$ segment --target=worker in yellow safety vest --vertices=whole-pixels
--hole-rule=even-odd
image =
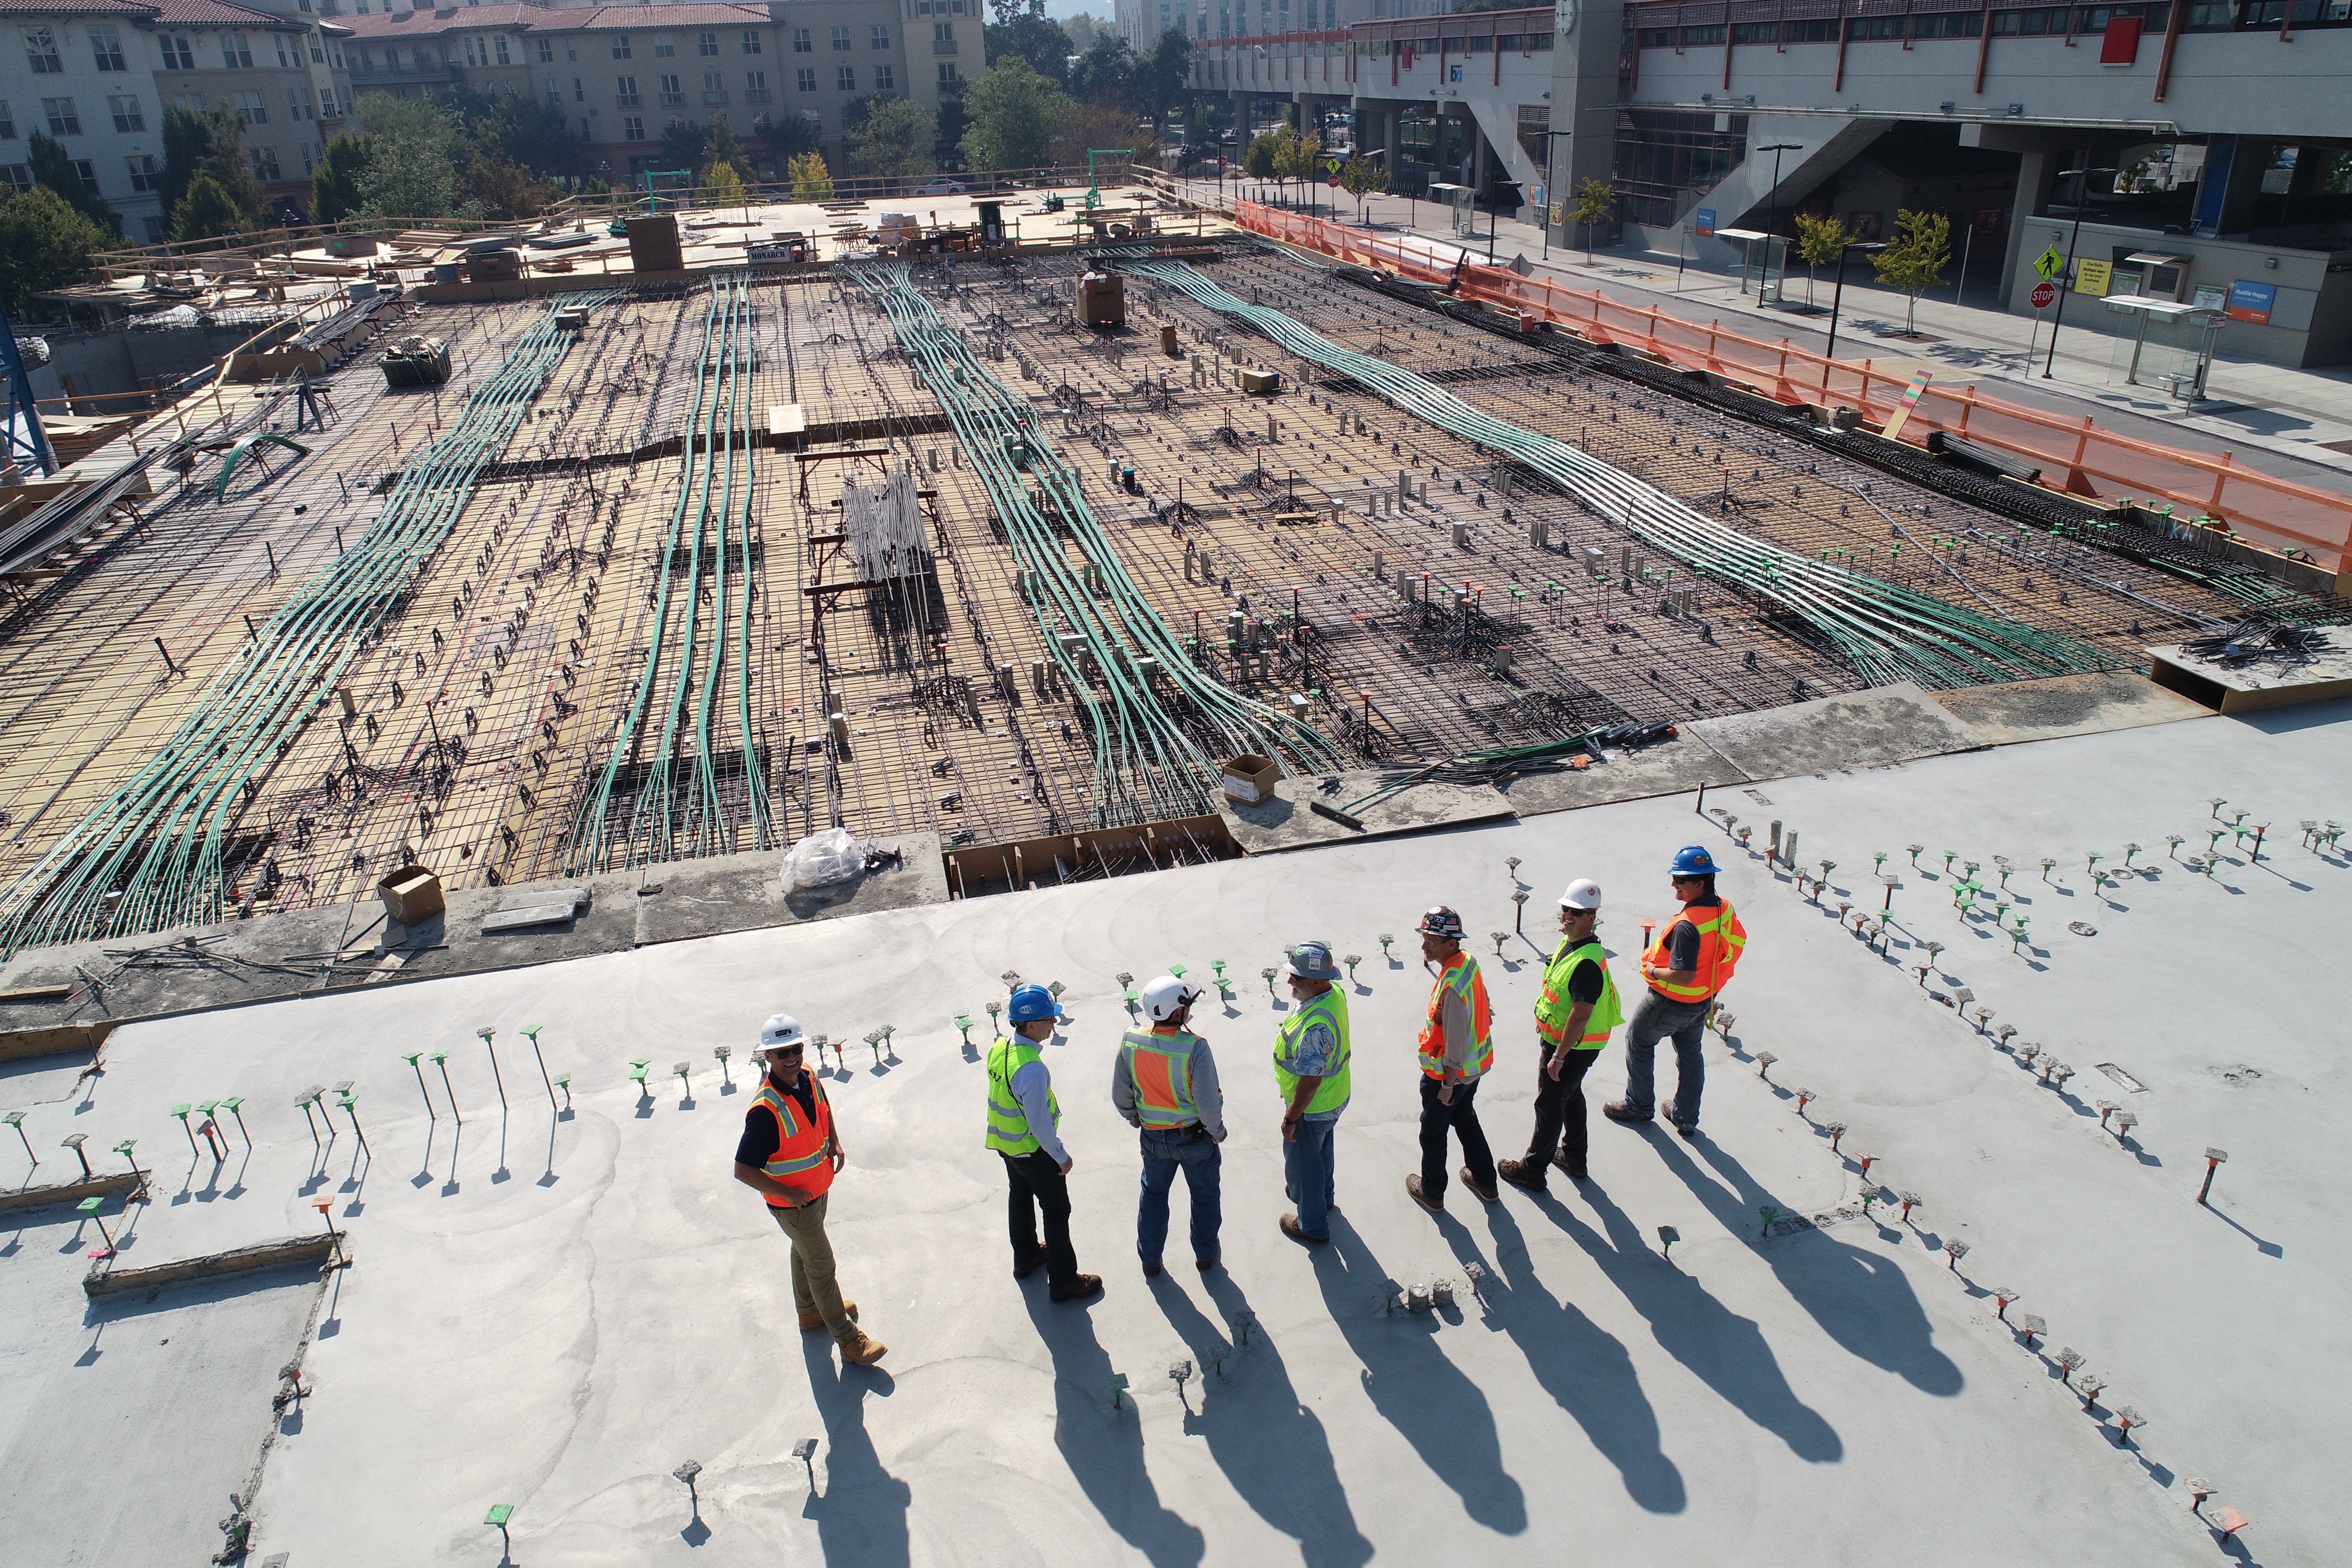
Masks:
[[[1463,1182],[1488,1204],[1498,1200],[1495,1163],[1475,1108],[1478,1083],[1493,1062],[1490,1005],[1475,959],[1462,950],[1464,927],[1456,910],[1442,905],[1429,910],[1418,927],[1425,965],[1436,973],[1417,1050],[1422,1073],[1420,1136],[1422,1154],[1421,1171],[1405,1178],[1407,1194],[1432,1214],[1443,1211],[1449,1131],[1459,1138],[1465,1162],[1459,1173]]]
[[[1677,1089],[1668,1118],[1685,1139],[1696,1138],[1705,1071],[1700,1047],[1705,1022],[1713,1000],[1729,982],[1745,947],[1746,932],[1731,907],[1716,893],[1717,865],[1704,847],[1689,846],[1677,852],[1671,869],[1672,888],[1684,908],[1643,955],[1642,971],[1649,990],[1631,1020],[1626,1037],[1627,1081],[1624,1099],[1603,1105],[1604,1115],[1622,1123],[1640,1124],[1652,1121],[1655,1112],[1654,1051],[1658,1039],[1671,1037],[1676,1051]]]
[[[1025,1279],[1042,1263],[1046,1267],[1050,1299],[1058,1302],[1087,1299],[1102,1291],[1100,1277],[1078,1272],[1068,1224],[1071,1207],[1066,1179],[1076,1162],[1058,1136],[1059,1107],[1038,1044],[1052,1037],[1063,1011],[1048,987],[1030,983],[1013,990],[1006,1006],[1012,1036],[994,1038],[987,1058],[987,1148],[1001,1154],[1008,1177],[1008,1219],[1015,1279]],[[1043,1212],[1045,1242],[1038,1242],[1038,1215]]]
[[[1273,1058],[1276,1083],[1285,1103],[1281,1125],[1287,1193],[1297,1210],[1279,1218],[1279,1228],[1293,1240],[1313,1247],[1329,1243],[1328,1213],[1336,1203],[1335,1127],[1351,1095],[1350,1052],[1347,999],[1336,984],[1341,975],[1327,942],[1309,940],[1287,950],[1284,972],[1296,1006],[1278,1026]]]
[[[1138,1215],[1138,1252],[1145,1276],[1159,1276],[1170,1218],[1170,1194],[1180,1167],[1186,1177],[1191,1201],[1191,1239],[1196,1267],[1205,1274],[1219,1263],[1221,1144],[1226,1135],[1216,1069],[1208,1044],[1188,1029],[1191,1005],[1202,994],[1198,988],[1170,973],[1146,983],[1139,998],[1150,1026],[1127,1032],[1114,1070],[1112,1091],[1115,1108],[1139,1131],[1143,1170]]]
[[[1527,1190],[1542,1194],[1547,1188],[1547,1166],[1556,1163],[1574,1181],[1587,1177],[1588,1126],[1582,1080],[1623,1016],[1596,931],[1602,893],[1595,882],[1582,878],[1570,883],[1559,900],[1561,940],[1546,965],[1534,1016],[1539,1047],[1534,1131],[1526,1158],[1498,1162],[1498,1174]]]
[[[767,1071],[748,1110],[735,1158],[734,1178],[759,1192],[791,1245],[791,1278],[802,1331],[829,1330],[847,1363],[868,1367],[880,1360],[887,1348],[856,1326],[856,1303],[843,1297],[837,1283],[835,1259],[824,1226],[830,1185],[846,1160],[823,1086],[803,1069],[804,1034],[796,1018],[780,1014],[770,1018],[761,1032],[760,1055]]]

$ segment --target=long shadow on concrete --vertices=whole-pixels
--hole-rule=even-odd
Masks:
[[[866,1397],[888,1397],[895,1387],[887,1373],[847,1366],[838,1362],[829,1335],[803,1335],[803,1357],[814,1398],[824,1427],[824,1487],[807,1500],[803,1515],[816,1523],[825,1563],[860,1568],[902,1568],[910,1562],[908,1516],[912,1489],[883,1468],[864,1422],[863,1402]]]
[[[1687,1492],[1678,1468],[1663,1452],[1657,1419],[1624,1345],[1570,1304],[1559,1300],[1533,1272],[1528,1247],[1506,1205],[1498,1203],[1485,1210],[1497,1246],[1492,1269],[1505,1289],[1492,1300],[1491,1319],[1524,1354],[1538,1383],[1583,1429],[1596,1448],[1617,1468],[1630,1499],[1652,1513],[1679,1513],[1687,1507]],[[1468,1229],[1448,1219],[1441,1226],[1458,1258],[1466,1263],[1477,1254]]]
[[[1140,1420],[1131,1402],[1111,1407],[1112,1363],[1097,1340],[1087,1310],[1055,1305],[1045,1292],[1027,1291],[1024,1301],[1055,1364],[1055,1439],[1075,1479],[1111,1528],[1158,1568],[1193,1568],[1205,1555],[1202,1531],[1160,1503],[1145,1463]]]
[[[1234,1489],[1267,1524],[1297,1541],[1307,1568],[1363,1568],[1374,1549],[1360,1531],[1339,1477],[1322,1424],[1298,1399],[1277,1348],[1263,1328],[1252,1329],[1248,1343],[1238,1351],[1181,1289],[1165,1275],[1150,1281],[1152,1295],[1190,1351],[1198,1372],[1199,1413],[1185,1419],[1186,1434],[1202,1436]],[[1226,1321],[1250,1310],[1246,1296],[1220,1270],[1209,1278],[1207,1288]],[[1210,1369],[1231,1357],[1222,1373]]]
[[[1344,1220],[1334,1220],[1331,1243],[1313,1257],[1318,1281],[1335,1323],[1364,1367],[1363,1385],[1377,1410],[1402,1434],[1441,1480],[1456,1493],[1472,1519],[1500,1534],[1521,1534],[1528,1522],[1520,1485],[1504,1469],[1494,1417],[1484,1394],[1444,1354],[1427,1321],[1386,1315],[1379,1310],[1386,1272]]]
[[[1933,1345],[1933,1331],[1906,1278],[1895,1261],[1838,1240],[1828,1232],[1816,1230],[1773,1241],[1750,1240],[1789,1294],[1833,1341],[1858,1358],[1901,1376],[1920,1391],[1943,1397],[1957,1395],[1964,1384],[1958,1367]],[[1645,1140],[1719,1223],[1734,1236],[1753,1237],[1763,1207],[1790,1212],[1713,1140],[1702,1137],[1693,1147],[1723,1182],[1709,1179],[1674,1137],[1653,1125],[1640,1129]],[[1722,1183],[1729,1183],[1737,1195],[1726,1194]]]
[[[1596,1184],[1584,1184],[1579,1189],[1602,1221],[1606,1240],[1554,1199],[1540,1199],[1540,1206],[1586,1253],[1650,1324],[1658,1344],[1751,1421],[1780,1436],[1798,1458],[1819,1464],[1843,1458],[1843,1441],[1827,1421],[1795,1395],[1757,1322],[1730,1311],[1696,1279],[1653,1252],[1637,1227]]]

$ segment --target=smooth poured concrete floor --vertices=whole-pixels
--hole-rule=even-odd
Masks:
[[[2246,721],[2209,719],[1845,773],[1714,791],[1708,804],[1800,828],[1803,860],[1838,862],[1820,909],[1694,814],[1687,794],[1409,839],[667,945],[602,958],[124,1026],[95,1086],[34,1108],[32,1142],[135,1135],[160,1172],[127,1261],[153,1261],[315,1227],[327,1197],[358,1259],[325,1293],[301,1421],[269,1453],[254,1549],[310,1564],[497,1563],[489,1506],[513,1502],[516,1563],[1538,1561],[1581,1552],[1652,1563],[2323,1561],[2344,1530],[2346,1226],[2335,1199],[2344,1033],[2331,914],[2348,867],[2295,847],[2295,820],[2342,815],[2352,740],[2342,708]],[[1572,875],[1602,882],[1612,949],[1668,911],[1664,861],[1691,838],[1715,845],[1751,936],[1696,1144],[1592,1121],[1593,1182],[1485,1207],[1456,1185],[1435,1222],[1400,1190],[1415,1160],[1411,1037],[1428,989],[1406,933],[1426,904],[1453,901],[1477,932],[1510,927],[1508,855],[1531,886],[1530,926]],[[887,1372],[846,1371],[794,1325],[782,1238],[728,1169],[748,1089],[724,1093],[709,1053],[781,1007],[853,1045],[833,1091],[852,1163],[836,1186],[832,1235]],[[1169,1273],[1146,1282],[1133,1258],[1134,1140],[1107,1102],[1120,1010],[1113,974],[1223,958],[1238,980],[1202,1023],[1226,1078],[1225,1268],[1203,1279],[1186,1261],[1181,1193]],[[1010,1279],[1000,1172],[981,1146],[982,1069],[948,1019],[1003,995],[1004,971],[1069,984],[1073,1021],[1049,1052],[1074,1152],[1078,1252],[1110,1290],[1084,1310]],[[1357,1096],[1340,1131],[1339,1245],[1309,1256],[1284,1239],[1265,965],[1308,934],[1366,956],[1353,999]],[[149,1421],[141,1389],[74,1378],[96,1324],[71,1277],[30,1243],[0,1259],[0,1317],[35,1324],[7,1360],[5,1409],[62,1400],[95,1425],[134,1412],[161,1453],[190,1438]],[[2045,1089],[1890,959],[1838,928],[1835,903],[1910,841],[1928,847],[1895,898],[1899,942],[1943,942],[1940,970],[2080,1070],[2065,1095]],[[34,1563],[89,1555],[114,1477],[16,1427],[8,1532]],[[2191,831],[2219,794],[2273,822],[2263,861],[2090,891],[2080,856]],[[1532,1089],[1533,945],[1480,942],[1498,1019],[1498,1068],[1480,1103],[1499,1154],[1524,1146]],[[1943,892],[1943,850],[2026,866],[2036,951],[2018,955],[1958,916]],[[248,1468],[275,1421],[276,1348],[210,1400],[205,1436]],[[1761,1209],[1819,1214],[1855,1205],[1864,1180],[1819,1129],[1829,1120],[1918,1211],[1763,1239]],[[192,1165],[169,1104],[243,1091],[259,1149]],[[372,1163],[345,1124],[322,1162],[289,1102],[299,1088],[356,1078]],[[1475,1259],[1493,1283],[1438,1320],[1381,1314],[1381,1281],[1461,1280]],[[466,1126],[427,1122],[404,1051],[446,1050]],[[147,1528],[208,1552],[221,1509],[161,1495]],[[2204,1475],[2257,1523],[2226,1544],[2191,1515],[2184,1479]],[[2015,1285],[2052,1337],[2030,1351],[1993,1318],[1990,1286]],[[556,1121],[520,1026],[536,1023],[578,1110]],[[2087,1414],[2046,1356],[2063,1344],[2111,1384]],[[2127,1144],[2098,1131],[2093,1099],[2130,1100],[2140,1123]],[[2192,1203],[2208,1143],[2230,1149],[2210,1209]],[[1622,1082],[1622,1043],[1588,1079],[1597,1102]],[[887,1022],[898,1059],[878,1070],[859,1037]],[[506,1118],[475,1027],[496,1025]],[[702,1461],[699,1520],[670,1469]],[[2151,1424],[2121,1442],[2110,1413],[2125,1404]],[[316,1287],[276,1286],[299,1326]],[[790,1447],[817,1436],[814,1493]],[[650,1100],[625,1079],[633,1057],[653,1058]],[[2131,1095],[2095,1070],[2105,1060],[2147,1086]],[[1203,1372],[1180,1394],[1165,1373],[1180,1358]],[[666,1068],[694,1062],[690,1100]],[[1234,1311],[1262,1325],[1234,1348]]]

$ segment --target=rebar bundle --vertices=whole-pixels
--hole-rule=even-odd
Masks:
[[[1908,680],[1933,690],[2113,668],[2116,661],[2078,639],[2050,634],[2005,617],[1985,616],[1850,569],[1793,552],[1741,532],[1563,441],[1491,416],[1419,374],[1330,342],[1277,310],[1252,305],[1217,286],[1188,264],[1125,259],[1120,265],[1134,276],[1162,282],[1213,310],[1244,322],[1291,353],[1347,376],[1403,411],[1524,467],[1653,547],[1798,619],[1859,674],[1875,685]]]
[[[0,892],[0,950],[86,939],[102,930],[118,934],[218,921],[226,911],[227,839],[239,809],[406,596],[468,502],[481,472],[500,453],[573,339],[557,329],[551,309],[515,344],[499,371],[471,391],[448,430],[415,451],[369,530],[329,568],[297,590],[207,685],[174,732],[144,765],[54,843],[45,856]],[[620,289],[572,298],[593,307],[620,297]]]
[[[1219,781],[1218,752],[1274,755],[1293,771],[1327,772],[1355,765],[1352,752],[1309,724],[1235,693],[1210,677],[1152,608],[1087,502],[1076,476],[1056,453],[1027,402],[999,382],[912,285],[909,268],[902,265],[849,269],[848,276],[885,312],[904,352],[946,414],[1024,571],[1042,642],[1077,702],[1096,755],[1095,826],[1130,825],[1204,812]],[[1155,668],[1176,701],[1166,700],[1150,681]],[[1066,533],[1081,557],[1074,563],[1061,542]]]

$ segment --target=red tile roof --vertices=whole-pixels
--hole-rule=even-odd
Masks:
[[[112,16],[143,20],[153,14],[155,6],[132,0],[0,0],[0,17],[25,17],[92,16]]]
[[[151,7],[159,22],[180,26],[229,26],[260,27],[272,26],[307,31],[309,23],[293,18],[274,16],[225,0],[153,0]]]
[[[765,5],[737,4],[669,4],[561,7],[511,2],[457,7],[438,12],[425,6],[408,11],[340,17],[361,41],[485,30],[562,32],[625,31],[649,32],[671,29],[767,27],[772,21]],[[16,2],[0,0],[0,7]]]

